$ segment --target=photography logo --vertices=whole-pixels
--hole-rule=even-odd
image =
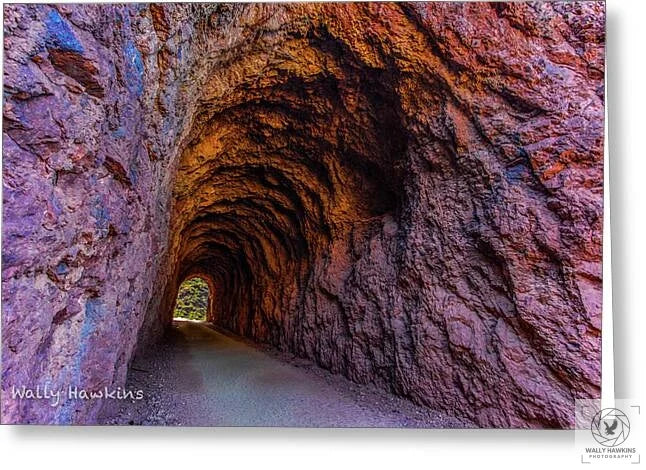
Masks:
[[[631,399],[620,399],[608,400],[606,407],[602,406],[601,400],[576,400],[575,407],[575,447],[581,464],[615,464],[619,463],[634,464],[642,463],[639,445],[641,429],[641,406]]]
[[[591,431],[594,438],[599,444],[608,447],[614,447],[620,445],[626,441],[630,432],[630,423],[628,418],[624,412],[615,408],[606,408],[599,411],[593,418],[591,422]]]

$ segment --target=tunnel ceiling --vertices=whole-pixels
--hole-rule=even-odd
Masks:
[[[29,65],[14,51],[7,70],[53,77],[60,81],[29,86],[9,78],[9,108],[5,107],[9,184],[25,184],[10,169],[26,165],[35,150],[43,152],[42,170],[28,184],[56,197],[63,213],[49,225],[71,232],[82,256],[38,233],[16,243],[22,248],[45,243],[75,276],[71,278],[15,249],[5,265],[13,277],[5,292],[26,286],[25,279],[49,271],[50,300],[69,341],[91,328],[87,357],[77,358],[78,373],[96,383],[123,381],[132,353],[151,344],[169,322],[179,284],[195,274],[207,279],[215,299],[209,319],[224,329],[310,359],[359,383],[373,383],[422,404],[461,413],[483,426],[570,426],[573,398],[599,396],[600,358],[604,10],[601,2],[549,3],[440,3],[123,5],[109,6],[9,7],[9,42],[39,51]],[[37,113],[44,102],[55,108],[52,137],[42,138],[24,119]],[[44,321],[37,329],[46,346],[34,344],[31,354],[54,360],[50,339],[58,330]],[[2,326],[14,334],[29,320],[17,317]],[[9,366],[18,374],[35,373],[9,355]],[[68,26],[69,34],[52,33],[52,15]],[[25,38],[18,25],[29,25],[42,36]],[[110,372],[93,365],[97,357],[115,363]],[[28,200],[28,195],[12,190],[9,201]],[[91,119],[100,131],[79,130]],[[51,198],[32,202],[53,210]],[[4,240],[21,229],[8,224]],[[92,24],[98,8],[105,20]],[[97,412],[80,408],[75,416]],[[62,291],[75,302],[58,299]]]

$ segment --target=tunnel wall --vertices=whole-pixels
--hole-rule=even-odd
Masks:
[[[599,396],[600,370],[604,9],[600,1],[538,4],[408,4],[238,5],[6,6],[3,271],[3,384],[79,383],[88,388],[123,385],[132,355],[152,345],[169,323],[178,286],[187,276],[202,275],[213,284],[213,321],[222,328],[310,359],[359,383],[373,383],[419,403],[464,415],[482,426],[571,427],[573,398]],[[60,409],[9,400],[3,387],[3,419],[56,422],[82,422],[96,418],[102,402],[74,403]]]
[[[72,6],[5,5],[5,28],[3,160],[3,232],[2,311],[3,422],[81,423],[94,421],[103,404],[101,400],[68,402],[57,408],[43,402],[10,400],[10,386],[63,388],[73,385],[91,390],[124,385],[128,364],[139,341],[150,345],[162,332],[164,324],[144,317],[159,304],[159,287],[154,283],[166,264],[170,197],[174,158],[192,120],[194,90],[200,85],[199,60],[208,49],[192,40],[201,28],[207,28],[211,7],[179,6],[168,9],[148,5]]]

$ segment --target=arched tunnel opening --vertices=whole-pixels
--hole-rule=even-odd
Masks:
[[[311,409],[325,410],[324,385],[313,387],[255,349],[286,355],[343,378],[346,390],[375,390],[404,401],[400,405],[440,411],[483,427],[571,427],[573,400],[600,394],[601,246],[603,169],[603,5],[599,2],[510,3],[368,3],[338,4],[175,4],[39,6],[14,5],[7,8],[5,83],[3,265],[3,375],[9,381],[72,382],[93,388],[141,384],[153,368],[161,381],[181,384],[174,400],[199,400],[200,419],[239,425],[239,414],[216,415],[213,402],[234,410],[267,410],[245,424],[264,423],[267,416],[287,417],[278,409],[303,398]],[[9,400],[3,392],[3,416],[18,420],[70,423],[96,420],[112,409],[102,402],[74,402],[55,408]],[[204,325],[173,325],[179,310],[185,286],[199,281],[209,290]],[[231,363],[244,365],[245,391],[267,388],[281,393],[274,403],[254,395],[247,407],[221,377],[232,377]],[[384,424],[340,418],[315,424]],[[302,395],[281,395],[288,383]],[[44,311],[37,319],[23,312]],[[38,258],[36,246],[50,255]]]
[[[364,70],[348,72],[351,82],[367,84],[347,91],[357,103],[358,109],[352,115],[343,109],[342,102],[349,96],[341,96],[337,83],[324,76],[311,77],[307,80],[292,76],[261,92],[278,98],[254,98],[252,91],[242,95],[241,102],[208,104],[218,109],[195,136],[180,159],[173,193],[174,207],[171,223],[171,250],[177,249],[176,264],[177,279],[196,269],[206,273],[222,296],[214,307],[213,322],[242,335],[280,346],[296,346],[287,326],[299,312],[313,307],[307,305],[319,291],[313,274],[345,259],[349,238],[361,231],[379,232],[386,221],[394,226],[400,215],[400,201],[405,198],[402,171],[398,166],[406,153],[406,139],[397,111],[397,100],[381,77]],[[175,281],[168,292],[173,295]],[[338,136],[342,125],[344,136]]]
[[[212,318],[212,305],[215,301],[208,282],[200,276],[194,276],[183,281],[180,285],[173,310],[173,319],[176,320],[184,319],[188,320],[205,321]]]
[[[334,368],[330,355],[347,355],[347,345],[337,345],[339,334],[348,335],[349,326],[327,317],[317,321],[337,323],[324,338],[303,338],[295,327],[311,311],[337,307],[343,286],[328,282],[325,288],[318,284],[333,270],[347,270],[361,254],[361,247],[351,247],[353,238],[378,237],[385,229],[395,240],[408,195],[404,179],[411,176],[404,163],[409,139],[403,125],[404,116],[395,87],[399,71],[368,67],[323,29],[309,32],[297,40],[273,45],[278,55],[290,56],[271,67],[260,63],[257,73],[276,74],[272,80],[251,87],[248,76],[227,84],[230,89],[206,88],[188,144],[179,158],[173,189],[170,241],[173,279],[169,282],[167,296],[174,297],[178,281],[191,272],[205,272],[221,295],[213,307],[212,321],[218,326],[249,338],[306,355],[315,355]],[[300,60],[290,54],[297,50],[310,56],[311,67],[300,70]],[[231,80],[226,71],[216,74],[211,81]],[[314,352],[311,341],[329,345],[323,350]],[[335,69],[336,76],[325,69]]]

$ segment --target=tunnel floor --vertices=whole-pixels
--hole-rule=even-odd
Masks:
[[[105,424],[212,426],[373,427],[459,428],[472,427],[471,423],[422,407],[368,385],[358,385],[338,375],[331,374],[307,361],[270,350],[265,350],[246,341],[216,330],[208,323],[195,321],[175,320],[164,342],[146,356],[139,359],[131,366],[127,385],[129,389],[143,390],[145,399],[133,402],[122,402],[103,419]]]

